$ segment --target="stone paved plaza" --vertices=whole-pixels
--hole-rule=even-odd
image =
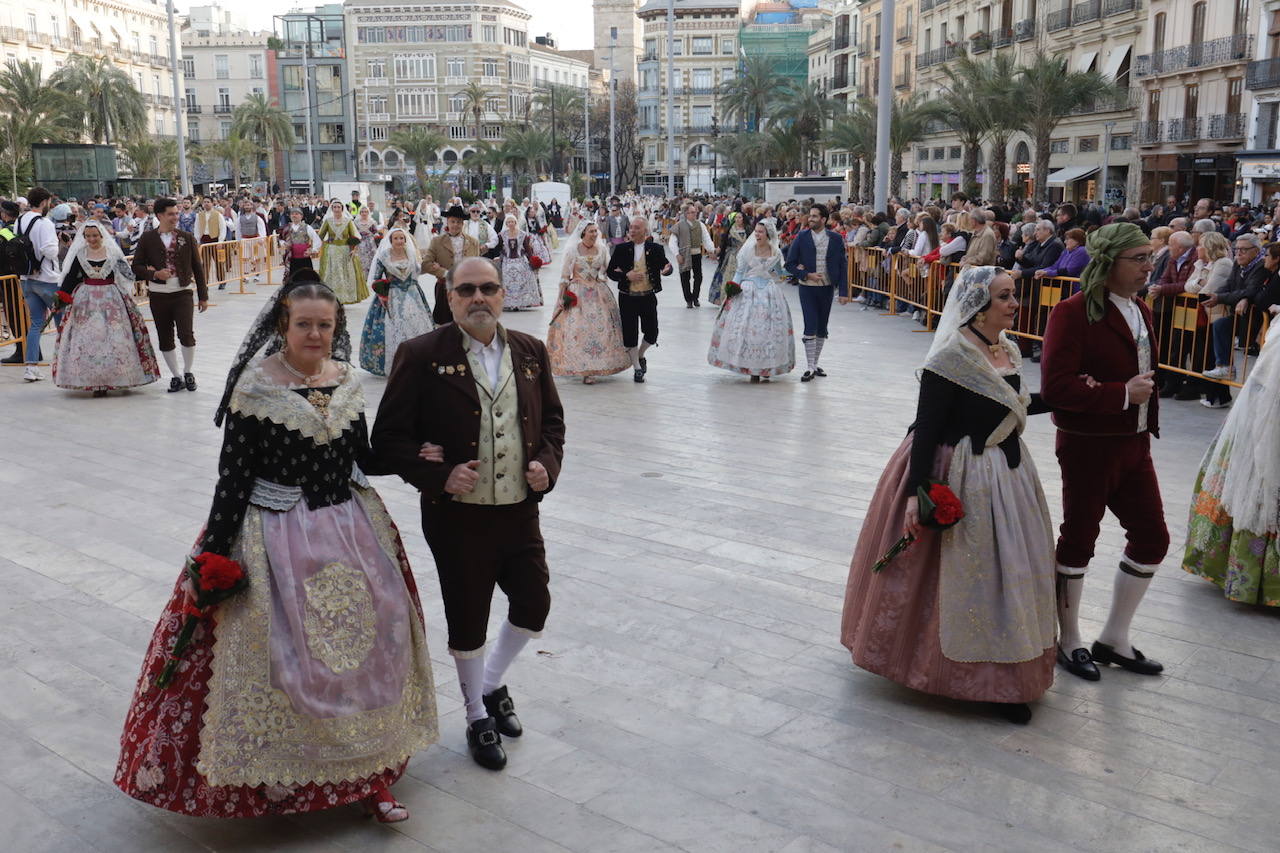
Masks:
[[[1027,727],[1016,727],[961,705],[912,692],[854,667],[838,639],[845,576],[861,519],[883,465],[914,416],[917,367],[930,341],[911,320],[836,306],[824,362],[830,376],[802,386],[798,372],[759,386],[706,365],[714,307],[686,310],[672,277],[661,297],[662,336],[643,386],[624,373],[591,387],[562,381],[568,436],[562,480],[542,507],[553,582],[552,620],[508,675],[527,735],[507,744],[511,763],[502,774],[481,770],[467,757],[460,695],[446,644],[435,572],[418,523],[417,495],[397,479],[376,481],[404,534],[423,595],[439,692],[442,742],[414,758],[394,793],[411,809],[411,820],[388,828],[361,819],[355,807],[294,818],[221,821],[179,817],[133,801],[111,786],[122,721],[150,633],[210,504],[219,439],[211,418],[231,356],[265,295],[215,294],[216,306],[197,319],[199,393],[166,394],[162,383],[106,400],[21,382],[21,369],[0,369],[0,480],[6,494],[0,520],[0,848],[10,851],[488,851],[612,853],[682,851],[1275,851],[1280,837],[1280,628],[1275,614],[1237,605],[1179,568],[1190,490],[1200,457],[1225,413],[1169,401],[1155,451],[1174,543],[1136,619],[1136,644],[1167,667],[1158,679],[1106,669],[1097,685],[1060,673]],[[1105,615],[1123,535],[1109,518],[1082,604],[1085,637],[1091,640]],[[1061,500],[1050,420],[1038,416],[1026,436],[1057,522]],[[542,336],[551,308],[506,315],[508,326]],[[371,418],[385,381],[364,375]],[[544,294],[553,297],[556,262],[543,273]],[[358,330],[365,307],[355,306],[349,321]]]

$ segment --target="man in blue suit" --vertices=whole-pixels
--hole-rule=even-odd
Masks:
[[[819,358],[828,333],[828,321],[837,284],[841,305],[849,302],[845,247],[842,236],[826,229],[828,213],[824,205],[817,204],[810,208],[808,216],[808,229],[802,230],[792,242],[787,252],[785,269],[797,279],[804,322],[803,342],[807,361],[807,369],[801,378],[801,382],[809,382],[816,376],[828,375],[819,367]]]

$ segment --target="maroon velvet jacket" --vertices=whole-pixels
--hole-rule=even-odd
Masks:
[[[1064,432],[1092,435],[1132,435],[1137,433],[1138,410],[1136,405],[1124,410],[1126,382],[1139,373],[1137,345],[1121,312],[1106,298],[1104,319],[1096,323],[1088,323],[1084,293],[1078,293],[1056,305],[1050,314],[1044,339],[1041,367],[1042,375],[1042,399],[1052,408],[1054,423]],[[1148,305],[1135,299],[1150,336],[1153,366],[1158,356],[1158,347]],[[1154,392],[1148,403],[1148,432],[1159,438],[1158,410],[1159,397]],[[1090,389],[1081,375],[1092,376],[1101,385]]]

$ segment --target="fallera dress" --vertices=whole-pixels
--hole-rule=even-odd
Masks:
[[[359,356],[360,366],[375,375],[384,376],[389,372],[399,345],[405,341],[431,331],[434,326],[425,295],[418,283],[418,265],[413,259],[381,261],[375,258],[370,274],[370,282],[385,276],[390,284],[386,303],[380,298],[374,298],[367,312],[360,340]]]
[[[721,305],[723,298],[723,285],[730,281],[736,281],[737,254],[748,236],[743,226],[743,217],[741,213],[736,213],[727,233],[727,240],[708,291],[708,299],[712,304]]]
[[[538,246],[534,244],[537,238],[523,232],[513,238],[505,229],[499,236],[498,245],[500,252],[499,261],[502,283],[505,291],[504,309],[525,309],[543,306],[543,298],[536,272],[530,264],[530,258],[538,255]]]
[[[371,219],[365,221],[357,216],[355,223],[360,242],[356,249],[356,255],[359,260],[361,270],[366,282],[374,278],[371,272],[374,256],[378,247],[377,237],[380,229],[377,222]]]
[[[332,219],[326,219],[319,232],[322,244],[319,262],[319,273],[323,281],[334,290],[342,304],[351,304],[363,301],[370,293],[357,255],[351,251],[350,239],[360,240],[354,221],[345,217],[339,225]]]
[[[747,256],[745,266],[736,268],[737,280],[743,290],[740,294],[725,301],[715,323],[707,361],[713,366],[745,375],[767,377],[782,375],[791,371],[795,364],[795,340],[789,306],[779,283],[783,268],[781,255],[776,253],[768,257]]]
[[[132,298],[134,279],[129,263],[123,259],[95,261],[76,257],[68,260],[71,265],[60,288],[74,297],[58,332],[56,352],[52,369],[55,385],[63,389],[98,391],[137,387],[158,381],[160,374],[147,327]]]
[[[842,640],[858,666],[916,690],[955,699],[1026,704],[1042,695],[1052,683],[1055,658],[1054,540],[1048,508],[1034,464],[1020,437],[1027,414],[1045,410],[1023,392],[1019,366],[1001,375],[968,340],[955,344],[970,351],[948,353],[942,364],[926,362],[922,375],[917,422],[888,463],[869,506],[851,564],[843,613]],[[870,570],[903,533],[907,499],[929,478],[946,481],[964,505],[965,518],[943,532],[928,527],[917,541],[876,574]],[[1004,339],[1015,366],[1019,364],[1017,348]]]
[[[580,243],[567,247],[563,260],[562,283],[577,297],[577,305],[567,308],[558,305],[549,326],[546,341],[553,374],[557,376],[600,376],[617,374],[631,367],[630,357],[623,343],[619,309],[605,273],[609,256],[606,245],[599,237],[592,253],[587,253]]]
[[[1220,431],[1206,452],[1194,487],[1183,568],[1218,585],[1229,600],[1280,608],[1280,547],[1276,538],[1280,524],[1280,333],[1276,333],[1277,320],[1273,319],[1270,333]]]
[[[215,496],[208,521],[195,549],[227,556],[243,564],[249,587],[211,610],[200,624],[168,688],[152,686],[186,617],[180,577],[154,631],[124,726],[114,783],[128,795],[158,807],[197,817],[243,817],[304,813],[360,801],[399,778],[412,755],[437,740],[434,686],[418,594],[399,532],[363,473],[377,470],[369,447],[360,382],[350,367],[335,388],[293,388],[278,384],[259,359],[249,364],[231,396]]]

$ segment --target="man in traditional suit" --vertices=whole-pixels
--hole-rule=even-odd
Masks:
[[[716,254],[710,233],[705,224],[698,219],[698,212],[695,204],[689,203],[684,206],[683,216],[672,230],[671,241],[677,256],[683,293],[687,308],[700,307],[700,295],[703,277],[702,263],[704,256],[714,258]]]
[[[824,205],[813,205],[808,213],[808,228],[798,233],[787,249],[785,270],[797,279],[804,324],[803,340],[808,367],[801,377],[803,383],[828,374],[819,367],[820,355],[828,335],[828,324],[834,293],[838,287],[841,305],[849,303],[845,247],[841,235],[826,229],[828,211]]]
[[[159,226],[143,233],[134,251],[132,266],[136,279],[148,283],[149,304],[155,324],[160,353],[171,373],[169,392],[196,390],[197,384],[192,371],[196,343],[193,328],[194,311],[191,286],[195,285],[199,312],[203,313],[208,308],[208,289],[194,234],[176,229],[179,211],[173,198],[157,198],[152,206]],[[175,347],[175,329],[182,348],[182,368],[180,372]]]
[[[447,210],[445,231],[431,239],[422,258],[422,271],[435,276],[433,319],[436,325],[443,325],[453,321],[453,317],[448,304],[445,281],[448,271],[459,261],[466,257],[474,257],[482,254],[481,245],[477,240],[464,232],[464,225],[468,217],[459,205]]]
[[[1158,395],[1153,394],[1157,345],[1149,307],[1136,297],[1153,269],[1150,239],[1132,223],[1117,223],[1101,227],[1087,237],[1090,262],[1081,275],[1081,291],[1057,305],[1050,314],[1044,340],[1041,392],[1058,428],[1056,450],[1062,473],[1064,515],[1057,547],[1059,632],[1058,664],[1087,681],[1101,678],[1095,662],[1113,663],[1138,674],[1157,675],[1163,667],[1130,645],[1131,619],[1170,544],[1159,486],[1150,451],[1150,437],[1159,437]],[[1078,624],[1081,593],[1103,516],[1109,508],[1126,532],[1127,544],[1116,576],[1111,610],[1101,634],[1090,650],[1084,649]]]
[[[447,276],[447,302],[454,322],[402,344],[398,348],[372,433],[373,450],[386,467],[420,490],[423,529],[439,574],[449,638],[466,707],[468,747],[475,762],[495,771],[507,764],[500,736],[517,737],[523,732],[502,676],[529,638],[540,635],[549,611],[548,571],[539,523],[539,502],[556,484],[563,455],[564,419],[545,345],[538,339],[500,326],[504,295],[496,266],[485,258],[462,260]],[[495,583],[508,595],[508,617],[486,657],[486,629]],[[444,462],[428,462],[418,456],[426,439],[443,447]]]
[[[616,198],[611,200],[610,211],[601,224],[601,232],[605,239],[614,247],[626,242],[628,237],[630,224],[626,216],[622,212],[620,204]]]
[[[629,240],[614,248],[606,272],[607,276],[617,283],[619,308],[624,344],[632,360],[634,382],[643,383],[647,372],[645,351],[658,342],[657,294],[662,290],[661,277],[672,273],[663,245],[649,238],[647,219],[643,216],[634,216],[630,222]],[[644,337],[642,342],[638,337],[642,329]]]

